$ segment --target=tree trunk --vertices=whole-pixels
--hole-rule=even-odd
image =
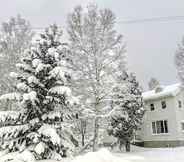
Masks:
[[[124,143],[124,141],[119,139],[117,143],[119,144],[119,149],[121,152],[122,148],[122,147]]]
[[[94,133],[93,146],[93,151],[96,151],[97,150],[98,140],[98,133],[99,129],[98,118],[95,119],[94,128]]]
[[[86,145],[85,144],[85,138],[83,132],[81,136],[82,136],[81,143],[82,141],[82,146]]]
[[[86,126],[86,121],[81,119],[80,123],[81,125],[81,143],[83,147],[85,144],[85,140]]]
[[[125,146],[126,152],[130,152],[130,141],[126,141]]]

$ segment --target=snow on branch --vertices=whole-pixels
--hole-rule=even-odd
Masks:
[[[15,79],[20,75],[15,72],[12,72],[8,75],[11,75],[9,76]]]
[[[52,122],[54,125],[53,121],[55,122],[59,122],[61,125],[61,121],[73,120],[72,119],[74,118],[74,114],[64,112],[66,113],[61,112],[63,111],[53,111],[51,112],[50,112],[46,114],[42,115],[42,120],[47,123]]]
[[[28,93],[24,93],[23,96],[23,100],[26,101],[32,101],[30,102],[35,103],[35,101],[38,101],[37,94],[35,91],[32,91]]]
[[[67,68],[63,67],[63,64],[62,66],[58,66],[52,69],[49,73],[49,78],[56,78],[64,81],[65,83],[66,81],[66,74],[67,74],[69,70]]]
[[[0,128],[0,138],[4,140],[7,140],[14,139],[20,136],[21,135],[22,135],[29,130],[29,128],[28,124],[26,124],[24,125],[8,126]]]
[[[63,121],[63,113],[60,111],[53,111],[51,112],[47,113],[49,114],[44,114],[42,117],[42,119],[43,121],[49,123],[47,122],[51,122],[55,121],[56,122]]]
[[[61,139],[57,133],[55,128],[54,128],[50,125],[46,124],[44,125],[38,130],[39,134],[40,134],[50,139],[50,140],[53,144],[54,145],[60,145],[61,143]]]
[[[39,64],[41,64],[42,61],[39,59],[33,59],[32,64],[35,69]]]
[[[29,85],[28,87],[25,83],[21,82],[22,83],[18,83],[16,86],[17,89],[20,90],[25,91],[29,91],[30,90]]]
[[[38,84],[39,82],[39,80],[34,76],[29,76],[28,78],[28,82],[29,84],[33,83]]]
[[[29,65],[21,63],[17,63],[16,66],[18,69],[30,72],[32,71],[31,67]]]
[[[56,87],[52,87],[49,91],[50,93],[55,94],[62,95],[71,96],[71,89],[69,87],[63,86],[54,86]]]
[[[35,70],[37,74],[38,73],[39,73],[45,69],[47,69],[51,66],[49,64],[39,63],[36,68]]]
[[[12,123],[16,123],[17,121],[20,122],[23,118],[22,114],[20,112],[14,111],[0,111],[0,123],[4,126],[5,126],[7,122],[8,124]]]
[[[5,94],[1,96],[0,95],[0,100],[11,100],[20,101],[21,99],[22,98],[20,93],[19,93],[13,92],[15,93],[11,93]]]

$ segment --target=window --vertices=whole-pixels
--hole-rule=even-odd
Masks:
[[[167,120],[162,120],[158,121],[152,122],[152,133],[155,134],[161,134],[168,133],[168,124]]]
[[[150,105],[150,109],[152,112],[155,108],[153,103],[151,104]]]
[[[163,101],[161,102],[162,108],[163,109],[167,108],[166,107],[166,103],[167,102]]]
[[[164,123],[165,133],[168,133],[168,124],[167,120],[164,120]]]
[[[152,130],[153,134],[156,134],[156,123],[154,122],[152,122]]]
[[[178,107],[181,108],[182,107],[182,103],[179,99],[178,101]]]
[[[181,126],[182,131],[184,131],[184,121],[183,123],[182,121]]]

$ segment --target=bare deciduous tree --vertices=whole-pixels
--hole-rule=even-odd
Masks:
[[[94,151],[97,147],[99,130],[99,116],[107,112],[106,105],[108,99],[109,101],[109,94],[111,91],[113,82],[115,81],[113,75],[118,71],[119,67],[125,68],[125,46],[122,42],[122,35],[118,35],[114,28],[115,22],[115,17],[111,10],[105,9],[99,10],[96,5],[89,5],[84,11],[81,6],[76,7],[72,13],[68,17],[68,32],[69,36],[72,59],[75,61],[73,66],[78,73],[76,77],[78,81],[77,84],[78,89],[78,93],[82,96],[82,100],[85,106],[85,113],[88,109],[89,114],[94,117],[94,128],[93,147]]]
[[[9,21],[5,22],[2,23],[0,37],[0,60],[1,64],[0,71],[3,80],[4,81],[0,82],[5,84],[7,85],[2,85],[1,86],[11,87],[10,86],[6,84],[10,84],[6,79],[7,79],[7,73],[15,69],[15,64],[20,61],[21,56],[23,53],[23,52],[30,44],[33,34],[31,27],[28,21],[23,18],[19,15],[16,17],[11,17]]]
[[[155,78],[151,78],[149,82],[148,83],[149,90],[153,90],[154,89],[159,85],[160,85],[159,81]]]
[[[178,45],[178,48],[175,54],[175,63],[177,70],[180,81],[183,86],[184,84],[184,39],[183,37],[181,44]]]
[[[0,73],[1,77],[0,79],[1,85],[0,83],[1,90],[0,94],[10,92],[13,88],[13,83],[14,81],[10,79],[8,75],[10,71],[14,71],[15,69],[15,64],[19,62],[24,50],[30,45],[33,34],[31,27],[28,21],[23,18],[19,15],[16,17],[11,17],[9,21],[5,22],[2,23],[0,37]]]

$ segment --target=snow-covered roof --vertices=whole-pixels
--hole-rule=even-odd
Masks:
[[[159,91],[154,90],[156,89],[149,91],[145,92],[142,94],[143,98],[144,101],[149,100],[154,100],[165,97],[173,96],[173,97],[177,95],[181,90],[181,86],[178,82],[177,84],[175,84],[167,86],[163,86],[159,87],[162,89]]]

